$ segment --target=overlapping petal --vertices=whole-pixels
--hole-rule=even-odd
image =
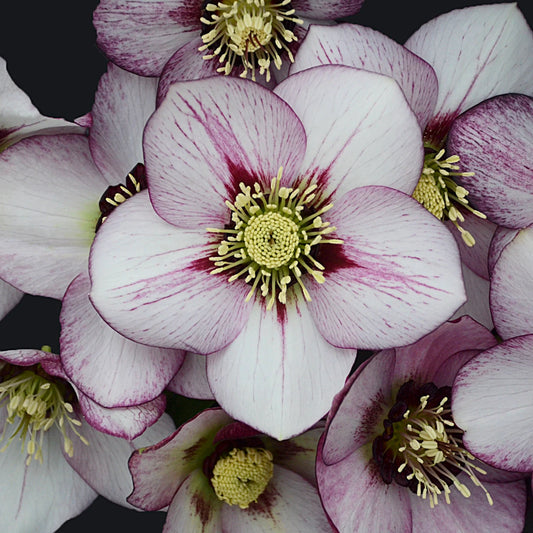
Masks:
[[[6,316],[19,302],[22,298],[24,293],[15,288],[4,281],[0,280],[0,320]]]
[[[178,48],[200,34],[201,0],[101,0],[93,15],[93,20],[97,35],[97,44],[115,64],[143,76],[158,76],[166,62]]]
[[[533,273],[532,269],[533,247],[533,227],[528,227],[518,232],[514,238],[501,251],[499,258],[493,267],[491,280],[490,297],[491,310],[494,324],[499,334],[505,339],[533,332],[533,315],[531,303],[531,294],[533,294]]]
[[[433,117],[426,129],[425,135],[428,140],[438,146],[443,142],[452,122],[459,114],[482,101],[496,95],[512,92],[527,94],[533,94],[533,34],[516,3],[476,6],[454,11],[440,16],[421,26],[408,40],[404,46],[428,62],[436,72],[439,85],[439,94]]]
[[[291,4],[296,11],[298,16],[308,17],[315,19],[333,19],[352,15],[359,11],[364,1],[365,0],[292,0]]]
[[[159,396],[182,364],[184,353],[180,350],[170,350],[138,344],[124,337],[108,326],[97,313],[88,298],[90,284],[87,274],[82,273],[70,285],[63,299],[60,317],[61,324],[60,349],[62,363],[71,381],[84,393],[103,406],[110,407],[122,407],[139,404],[152,400]]]
[[[350,24],[340,24],[335,26],[311,25],[308,32],[295,57],[295,61],[290,70],[291,75],[305,69],[320,65],[335,64],[350,66],[389,76],[397,81],[423,129],[432,116],[437,99],[438,85],[436,76],[431,66],[419,57],[383,34],[367,27]]]
[[[305,149],[305,133],[300,122],[288,105],[275,95],[251,81],[224,77],[173,84],[165,99],[146,126],[144,147],[150,196],[157,213],[170,223],[186,228],[222,227],[230,221],[230,213],[225,203],[226,199],[232,201],[240,191],[239,182],[252,186],[256,181],[269,188],[279,169],[283,167],[282,185],[289,186],[296,177]]]
[[[356,351],[339,349],[328,344],[319,333],[302,297],[296,297],[293,293],[285,306],[275,306],[270,311],[258,303],[253,308],[247,323],[237,338],[223,350],[209,355],[207,362],[207,373],[210,386],[218,402],[230,415],[279,440],[286,439],[307,429],[323,416],[328,410],[334,395],[342,386],[355,359]]]
[[[533,468],[533,455],[530,442],[533,437],[533,402],[531,396],[533,384],[533,335],[526,335],[510,339],[480,354],[460,370],[455,382],[453,392],[453,409],[455,422],[465,431],[464,444],[479,458],[496,467],[515,471],[530,472]]]
[[[156,215],[151,206],[146,192],[141,192],[130,199],[110,216],[99,230],[91,251],[90,268],[92,287],[90,297],[96,308],[107,322],[125,336],[142,343],[206,353],[218,350],[233,340],[242,328],[249,312],[250,303],[244,301],[250,287],[243,283],[228,284],[226,276],[210,276],[211,262],[208,258],[215,250],[205,229],[184,230],[168,224]]]
[[[91,112],[92,122],[89,134],[90,147],[95,163],[111,184],[123,183],[125,177],[136,164],[143,161],[142,140],[143,130],[148,119],[155,109],[157,85],[157,79],[138,76],[123,70],[109,62],[107,73],[101,77]]]
[[[314,282],[309,287],[312,299],[309,306],[317,327],[327,340],[337,346],[364,348],[386,348],[414,342],[449,318],[465,299],[458,251],[452,236],[444,226],[413,199],[395,190],[383,187],[365,187],[350,191],[337,201],[328,214],[328,220],[337,228],[336,235],[344,241],[342,245],[333,245],[340,248],[321,254],[318,259],[324,264],[326,281],[320,285]]]
[[[22,140],[0,155],[0,173],[2,177],[2,194],[0,198],[0,275],[8,282],[27,293],[58,298],[62,297],[68,285],[85,267],[98,215],[98,200],[108,184],[93,163],[86,138],[81,135],[56,135],[52,136],[38,136]]]
[[[188,352],[185,356],[182,364],[179,370],[168,384],[166,389],[189,398],[204,399],[215,399],[208,383],[206,365],[206,356]]]
[[[470,193],[469,200],[492,221],[499,225],[514,228],[520,228],[533,224],[533,99],[524,95],[508,94],[487,100],[466,112],[455,120],[448,137],[447,146],[449,153],[460,155],[462,167],[475,175],[461,178],[461,182]]]
[[[352,188],[368,185],[386,185],[411,194],[419,178],[423,163],[423,150],[420,127],[400,88],[392,78],[374,73],[339,65],[323,65],[292,75],[276,87],[275,92],[289,103],[304,125],[307,137],[307,148],[300,173],[302,177],[314,177],[321,189],[321,194],[340,196]]]

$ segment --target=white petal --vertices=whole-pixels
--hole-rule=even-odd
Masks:
[[[531,305],[531,296],[533,292],[533,227],[522,229],[506,247],[501,251],[500,256],[493,268],[491,280],[490,301],[492,316],[495,326],[499,334],[505,339],[533,332],[533,309]]]
[[[168,385],[166,389],[179,394],[190,398],[203,399],[215,399],[208,384],[206,365],[206,356],[190,353],[186,354],[182,365]]]
[[[11,533],[26,533],[30,532],[53,533],[67,520],[79,514],[89,506],[97,495],[65,461],[62,454],[62,439],[56,429],[52,429],[45,434],[42,451],[43,455],[43,465],[34,460],[26,467],[26,453],[21,452],[21,442],[16,438],[7,449],[0,454],[0,469],[2,473],[2,481],[0,485],[0,530]],[[5,438],[10,436],[9,430]]]
[[[90,283],[86,273],[79,275],[69,287],[63,300],[60,318],[61,324],[60,347],[61,359],[66,372],[79,389],[104,407],[121,407],[143,403],[152,400],[161,394],[181,365],[185,354],[180,350],[170,350],[138,344],[122,336],[104,322],[89,301]]]
[[[439,86],[439,94],[433,119],[426,128],[426,138],[438,146],[442,143],[454,118],[467,109],[488,98],[495,95],[513,92],[532,95],[533,91],[533,34],[516,3],[476,6],[441,15],[425,24],[410,37],[405,46],[428,62],[436,70]]]
[[[286,439],[307,429],[324,415],[328,410],[334,395],[342,386],[356,356],[355,350],[343,350],[330,345],[319,334],[303,298],[288,293],[287,305],[280,304],[268,311],[263,303],[256,302],[247,324],[237,338],[226,348],[207,357],[207,373],[210,386],[217,401],[231,416],[279,440]]]
[[[337,346],[364,348],[383,348],[407,344],[415,341],[449,318],[465,300],[458,250],[451,234],[438,220],[413,199],[398,191],[383,187],[365,187],[352,190],[339,200],[327,214],[328,220],[337,228],[336,236],[344,241],[342,245],[327,245],[317,257],[324,267],[325,282],[321,285],[313,281],[309,288],[311,296],[310,308],[318,328],[327,340]]]
[[[287,101],[303,123],[307,136],[307,148],[301,172],[301,176],[312,176],[319,186],[324,186],[320,193],[338,196],[355,187],[378,184],[390,186],[411,194],[419,179],[423,161],[423,151],[420,128],[414,115],[397,83],[391,78],[374,73],[338,65],[323,65],[292,75],[276,87],[275,93]]]
[[[144,128],[148,119],[155,109],[157,85],[157,79],[138,76],[123,70],[109,62],[107,73],[102,76],[95,96],[95,100],[92,110],[92,126],[89,133],[90,146],[95,162],[110,184],[123,183],[126,176],[135,165],[144,161],[142,149],[142,137]]]
[[[151,206],[146,191],[137,194],[113,213],[100,228],[91,251],[90,268],[92,286],[91,299],[98,311],[111,326],[127,337],[142,343],[208,353],[224,346],[234,338],[243,327],[251,304],[244,301],[250,287],[244,283],[228,283],[226,274],[210,275],[213,263],[207,258],[216,253],[216,247],[211,244],[209,234],[202,228],[195,230],[183,230],[167,223],[157,216]]]
[[[181,227],[192,229],[223,226],[230,221],[230,212],[224,201],[233,201],[240,191],[239,184],[252,185],[257,181],[267,188],[283,166],[282,185],[289,186],[296,177],[305,149],[305,135],[302,125],[288,105],[269,91],[252,81],[222,76],[174,84],[146,127],[144,144],[147,176],[151,199],[158,214],[169,222]]]
[[[370,28],[351,24],[340,24],[334,26],[312,25],[311,26],[295,57],[295,61],[290,70],[291,74],[319,65],[328,64],[339,64],[358,68],[392,77],[398,82],[406,98],[417,117],[422,130],[432,116],[436,102],[438,90],[437,78],[431,66],[420,58],[388,37]]]
[[[19,142],[0,155],[0,174],[2,178],[2,194],[0,198],[0,276],[24,292],[61,299],[70,281],[84,269],[99,213],[98,201],[108,185],[93,163],[86,137],[80,135],[34,136]]]
[[[470,451],[489,464],[502,469],[527,472],[533,471],[533,453],[530,442],[533,438],[533,400],[531,394],[533,386],[533,335],[527,335],[508,340],[497,346],[484,352],[473,359],[461,369],[454,384],[452,409],[455,422],[465,431],[464,442]]]

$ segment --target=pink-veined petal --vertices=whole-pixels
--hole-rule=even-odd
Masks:
[[[53,533],[67,520],[78,515],[90,505],[97,495],[67,463],[62,454],[62,436],[53,428],[45,434],[42,447],[43,463],[34,460],[26,467],[27,455],[21,451],[21,442],[16,438],[0,456],[0,467],[2,474],[2,483],[0,483],[0,530],[11,533],[25,533],[37,531],[41,533]],[[5,439],[12,435],[8,427]]]
[[[501,252],[498,260],[493,268],[491,280],[490,295],[490,303],[493,321],[498,333],[505,339],[533,332],[533,309],[531,305],[531,296],[533,292],[533,227],[528,227],[518,232],[514,238]]]
[[[425,135],[428,140],[437,146],[441,146],[452,122],[459,114],[482,101],[496,95],[511,92],[533,94],[533,34],[515,2],[506,4],[474,6],[444,14],[423,25],[405,43],[406,47],[429,63],[436,70],[439,86],[439,94],[433,118],[427,126]]]
[[[103,406],[108,407],[122,407],[139,404],[152,400],[161,394],[181,365],[185,355],[183,351],[158,348],[136,343],[122,336],[105,323],[89,301],[90,284],[87,273],[81,273],[70,285],[63,299],[60,317],[61,326],[60,343],[60,352],[63,365],[72,382],[84,393]]]
[[[148,402],[138,405],[121,408],[107,408],[100,405],[91,400],[88,396],[84,395],[81,391],[77,390],[80,409],[87,421],[95,428],[110,435],[130,440],[134,439],[143,433],[148,427],[152,425],[161,417],[165,410],[166,404],[166,398],[163,394]]]
[[[5,60],[0,57],[0,93],[2,97],[0,104],[0,152],[10,145],[28,136],[38,134],[83,133],[83,128],[62,119],[51,118],[41,115],[31,102],[29,97],[13,82],[7,70]]]
[[[381,33],[367,27],[350,24],[341,24],[333,26],[312,25],[299,49],[294,62],[290,69],[291,75],[314,66],[329,64],[336,64],[354,67],[389,76],[397,81],[423,129],[431,117],[437,100],[438,86],[436,75],[430,65],[407,49]]]
[[[98,204],[100,197],[108,185],[92,161],[87,139],[80,135],[59,135],[55,136],[38,136],[22,140],[0,155],[0,174],[2,178],[2,193],[0,197],[0,276],[13,285],[27,293],[61,299],[70,281],[85,268],[99,213]]]
[[[202,399],[214,399],[214,396],[209,386],[206,367],[206,356],[188,352],[185,356],[181,367],[172,379],[168,384],[167,389],[177,394],[191,398]]]
[[[224,505],[221,510],[222,531],[237,533],[289,532],[294,533],[330,533],[331,529],[321,504],[316,488],[305,479],[289,469],[274,464],[274,474],[265,490],[255,503],[251,503],[247,509],[242,509],[235,505]]]
[[[275,88],[275,92],[289,103],[304,125],[307,137],[307,148],[301,171],[302,176],[317,177],[323,195],[333,195],[337,198],[352,188],[368,185],[386,185],[411,194],[419,178],[423,163],[423,150],[420,128],[414,115],[397,83],[391,78],[374,73],[340,65],[323,65],[306,70],[290,76]]]
[[[289,438],[309,428],[327,412],[335,393],[342,387],[356,356],[356,350],[345,350],[329,345],[319,333],[309,313],[308,307],[303,298],[294,292],[287,295],[287,305],[280,304],[267,311],[263,302],[256,302],[246,325],[236,339],[224,349],[208,356],[207,373],[210,386],[217,401],[231,416],[279,440]]]
[[[125,69],[144,76],[158,76],[175,50],[201,33],[201,0],[101,0],[93,15],[93,20],[97,35],[97,44],[113,62]]]
[[[376,349],[408,344],[414,342],[449,318],[465,300],[458,250],[451,234],[438,220],[413,199],[398,191],[383,187],[365,187],[352,190],[339,199],[327,214],[328,221],[337,228],[335,235],[343,240],[343,245],[326,245],[326,249],[317,257],[324,267],[325,283],[310,282],[309,289],[311,296],[310,309],[318,328],[327,340],[337,346]]]
[[[73,443],[74,449],[72,458],[64,454],[66,460],[75,471],[95,490],[101,495],[113,502],[126,507],[135,508],[125,500],[133,490],[133,486],[128,466],[128,461],[132,453],[140,447],[152,445],[166,437],[175,430],[175,426],[169,415],[165,414],[141,435],[132,441],[112,436],[101,432],[93,428],[85,421],[77,430],[88,440],[89,446],[82,443],[76,435],[70,434]]]
[[[221,524],[221,509],[224,503],[217,498],[206,476],[199,468],[190,473],[179,487],[169,507],[163,533],[180,533],[184,532],[217,533],[224,531]]]
[[[358,12],[363,4],[364,0],[292,0],[291,5],[297,11],[295,16],[329,20],[352,15]]]
[[[89,134],[90,148],[96,164],[111,185],[122,183],[127,175],[136,164],[144,162],[142,148],[142,137],[144,128],[148,119],[155,109],[157,85],[157,79],[138,76],[123,70],[109,62],[108,70],[100,80],[91,114],[92,118],[92,124]]]
[[[23,297],[24,293],[4,281],[0,280],[0,320],[6,316],[20,301]]]
[[[469,110],[454,121],[447,142],[447,151],[460,157],[462,171],[474,172],[473,176],[461,177],[460,182],[469,192],[468,199],[492,221],[499,225],[514,228],[520,228],[533,224],[533,99],[525,95],[509,94],[490,99]]]
[[[145,344],[189,350],[200,353],[207,353],[220,349],[236,337],[246,321],[251,304],[244,301],[250,289],[247,284],[239,282],[230,284],[225,274],[211,275],[212,262],[207,258],[216,253],[216,248],[210,242],[209,234],[202,228],[195,230],[183,230],[167,223],[156,215],[151,206],[146,192],[141,192],[116,209],[100,228],[92,248],[90,259],[90,270],[92,286],[90,297],[97,310],[110,325],[129,338]]]
[[[381,430],[382,423],[393,401],[391,397],[393,372],[395,363],[395,353],[391,349],[371,358],[360,371],[352,375],[335,399],[335,410],[330,412],[324,440],[321,445],[321,460],[327,465],[338,463],[375,438]]]
[[[490,242],[489,252],[487,261],[489,276],[491,278],[494,267],[498,260],[502,251],[508,243],[509,244],[521,230],[515,229],[511,229],[499,226],[496,230]]]
[[[230,212],[224,201],[233,201],[240,191],[239,182],[252,186],[256,181],[269,188],[272,180],[283,166],[282,185],[289,186],[296,177],[305,149],[305,133],[299,120],[287,104],[274,94],[250,80],[219,76],[215,78],[177,83],[170,88],[165,99],[149,121],[145,131],[144,144],[147,176],[151,199],[158,214],[170,223],[186,228],[222,227],[230,221]]]
[[[178,488],[193,471],[202,468],[204,459],[214,451],[213,439],[218,431],[224,426],[232,422],[231,418],[220,409],[207,409],[182,426],[171,435],[157,444],[137,451],[130,457],[129,466],[133,478],[134,490],[128,499],[130,503],[145,510],[158,510],[170,504]]]
[[[458,373],[453,390],[452,399],[453,416],[457,425],[465,431],[463,442],[473,454],[489,464],[502,469],[526,472],[533,470],[533,452],[531,448],[531,440],[533,436],[533,401],[531,395],[533,384],[533,335],[526,335],[508,340],[480,354],[464,366]]]
[[[383,482],[373,461],[371,444],[361,447],[341,461],[333,465],[326,466],[321,459],[320,443],[317,458],[317,476],[319,491],[322,503],[328,515],[339,531],[358,533],[380,532],[403,533],[411,531],[411,515],[409,503],[409,490],[394,483],[387,485]]]

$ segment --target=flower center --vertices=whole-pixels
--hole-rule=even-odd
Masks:
[[[128,174],[126,178],[125,183],[113,186],[109,186],[101,197],[99,201],[100,216],[96,224],[95,233],[99,229],[101,225],[107,218],[112,211],[117,207],[135,194],[147,188],[147,184],[144,164],[138,163]]]
[[[203,27],[202,38],[204,45],[199,48],[200,51],[211,50],[210,54],[203,56],[204,59],[211,59],[217,56],[220,63],[225,64],[216,71],[229,75],[234,66],[242,65],[243,70],[240,76],[246,78],[249,71],[254,82],[256,69],[269,80],[271,62],[279,70],[282,64],[282,55],[287,56],[292,63],[294,61],[293,54],[287,45],[297,40],[293,30],[296,24],[303,24],[302,20],[293,16],[295,12],[289,0],[222,0],[216,3],[206,3],[201,21]]]
[[[230,505],[237,505],[243,509],[248,508],[251,502],[256,502],[258,498],[264,491],[273,475],[273,456],[271,452],[262,448],[247,447],[231,449],[228,454],[220,457],[213,468],[211,483],[218,498]]]
[[[234,272],[228,279],[229,283],[245,275],[245,282],[253,285],[245,300],[250,300],[259,286],[263,297],[269,297],[266,309],[271,309],[277,298],[280,303],[285,304],[287,289],[292,283],[298,283],[307,301],[312,300],[302,280],[302,276],[305,272],[309,274],[319,283],[323,283],[325,279],[323,274],[324,268],[312,255],[319,243],[342,244],[343,240],[323,238],[328,234],[334,232],[336,228],[323,221],[321,215],[330,209],[333,203],[315,210],[312,203],[316,198],[316,185],[309,186],[304,189],[280,187],[282,168],[273,180],[269,191],[262,191],[259,183],[255,183],[253,195],[250,186],[239,183],[240,192],[233,203],[225,201],[231,212],[231,227],[222,229],[206,228],[208,232],[222,233],[228,236],[217,245],[217,255],[209,258],[216,268],[212,270],[211,275],[228,271]]]
[[[4,440],[8,424],[18,424],[0,451],[5,451],[17,435],[22,442],[21,450],[24,454],[26,440],[27,465],[34,459],[43,462],[42,447],[44,434],[54,426],[58,428],[63,437],[64,449],[69,456],[73,456],[73,444],[67,433],[67,428],[73,431],[84,444],[88,445],[87,440],[75,429],[82,424],[73,414],[73,408],[71,403],[64,398],[75,398],[75,394],[70,385],[62,380],[47,375],[39,365],[24,368],[6,364],[0,370],[0,407],[6,406],[8,415],[3,431],[0,435],[0,441]]]
[[[437,388],[432,382],[419,387],[411,380],[402,385],[398,392],[395,405],[391,409],[383,423],[385,428],[384,432],[373,440],[373,457],[379,467],[381,476],[385,483],[390,484],[393,480],[400,485],[407,487],[421,498],[428,499],[432,508],[438,504],[438,497],[443,494],[445,501],[449,504],[451,487],[455,487],[464,497],[470,497],[470,489],[458,479],[457,475],[463,471],[474,483],[484,491],[490,505],[494,504],[491,496],[479,480],[476,473],[487,474],[475,462],[475,457],[465,450],[462,444],[463,431],[456,427],[452,419],[450,407],[450,387]]]
[[[440,220],[451,220],[460,233],[465,243],[471,247],[476,243],[473,235],[458,224],[465,221],[463,214],[456,206],[461,206],[481,218],[487,218],[484,214],[472,208],[466,198],[468,192],[464,187],[457,185],[452,177],[473,176],[474,172],[456,172],[460,169],[457,164],[461,159],[456,155],[442,159],[445,149],[436,152],[432,151],[426,154],[422,174],[412,196],[431,213]],[[432,148],[425,144],[426,150]]]

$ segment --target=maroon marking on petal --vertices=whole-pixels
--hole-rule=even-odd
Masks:
[[[296,455],[314,450],[310,448],[306,448],[297,444],[292,440],[287,440],[280,442],[276,442],[275,455],[276,461],[288,459]]]
[[[381,432],[378,422],[386,417],[387,408],[385,406],[385,399],[382,392],[379,391],[370,404],[370,406],[365,411],[361,421],[355,429],[353,434],[355,440],[359,440],[359,435],[365,437]]]
[[[347,257],[344,252],[344,248],[342,244],[319,244],[316,255],[316,260],[322,264],[325,268],[324,272],[327,278],[327,273],[335,272],[344,268],[353,268],[359,266],[357,263]]]
[[[199,492],[195,492],[191,498],[191,502],[194,507],[194,511],[199,518],[203,526],[206,526],[209,522],[211,518],[213,510],[211,506],[202,496]]]
[[[190,264],[185,270],[201,271],[206,272],[210,272],[214,268],[213,261],[209,260],[209,256],[204,257],[193,260]],[[216,249],[215,252],[216,254]]]
[[[202,437],[191,446],[183,451],[183,458],[184,462],[192,461],[196,456],[198,452],[203,446],[206,441],[206,437]]]
[[[0,128],[0,140],[4,139],[5,138],[16,131],[22,128],[20,127],[16,127],[14,128]]]
[[[280,496],[278,491],[270,484],[266,488],[264,492],[258,498],[257,502],[252,502],[249,506],[245,511],[250,514],[258,514],[267,515],[275,523],[275,516],[272,514],[272,510]]]
[[[201,24],[200,19],[202,15],[202,2],[199,0],[190,0],[183,5],[168,11],[168,17],[182,26],[189,26],[193,29],[196,28],[201,29]]]
[[[226,164],[232,178],[231,184],[228,184],[227,190],[228,194],[228,201],[233,202],[238,194],[241,192],[239,185],[241,182],[246,186],[252,187],[257,182],[263,181],[260,176],[251,174],[250,172],[237,164],[226,155]]]
[[[286,305],[278,301],[280,300],[276,300],[277,316],[278,323],[282,326],[282,334],[284,337],[285,326],[287,322],[287,314]],[[263,303],[267,300],[263,299]],[[265,311],[268,312],[270,311]]]
[[[223,440],[233,439],[240,439],[258,436],[262,434],[255,429],[250,426],[241,422],[234,422],[220,429],[217,433],[213,440],[214,443],[217,443]]]
[[[457,112],[452,114],[438,115],[431,120],[424,131],[424,142],[429,143],[438,150],[439,149],[444,146],[447,136],[453,122],[457,116]]]

